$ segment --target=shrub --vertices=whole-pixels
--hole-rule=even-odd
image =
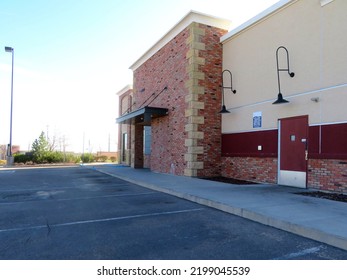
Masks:
[[[63,163],[61,162],[77,163],[81,161],[80,156],[79,156],[72,154],[64,154],[63,152],[55,151],[45,151],[45,152],[38,154],[34,155],[33,153],[20,154],[16,154],[14,155],[14,159],[15,163],[19,163],[30,164],[34,163],[38,164],[45,163]]]
[[[106,162],[108,158],[107,156],[103,155],[102,156],[98,156],[95,158],[97,162]]]
[[[15,154],[14,157],[14,162],[17,163],[25,163],[31,161],[33,161],[33,155],[29,153],[25,153],[27,154]]]
[[[81,156],[81,161],[84,163],[89,163],[94,162],[94,155],[89,153],[86,153]]]
[[[51,152],[46,152],[44,156],[43,157],[43,161],[49,163],[53,163],[64,162],[64,157],[63,153],[57,151],[53,151]]]
[[[69,153],[67,154],[65,154],[65,162],[70,163],[79,163],[81,160],[81,156]]]

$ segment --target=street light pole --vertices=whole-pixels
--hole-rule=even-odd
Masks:
[[[5,51],[7,52],[11,52],[12,54],[12,65],[11,84],[11,98],[10,117],[10,138],[8,150],[7,159],[7,165],[9,166],[13,165],[14,160],[12,154],[12,123],[13,105],[13,78],[14,60],[14,49],[11,47],[5,47]]]

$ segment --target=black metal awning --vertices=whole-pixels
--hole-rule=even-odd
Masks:
[[[151,120],[162,116],[166,116],[168,113],[168,109],[166,108],[150,107],[146,106],[146,107],[141,108],[117,118],[116,122],[120,124],[132,124],[149,125],[151,124]]]

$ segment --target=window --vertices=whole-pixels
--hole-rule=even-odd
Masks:
[[[151,154],[151,127],[149,126],[144,126],[144,146],[143,144],[144,150],[144,154],[148,155]]]
[[[122,161],[125,162],[126,160],[126,153],[128,141],[128,137],[127,133],[123,133],[122,136]]]

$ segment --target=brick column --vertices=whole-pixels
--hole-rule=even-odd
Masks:
[[[185,116],[187,120],[185,127],[186,136],[185,145],[187,147],[187,151],[184,157],[186,163],[186,167],[183,173],[187,176],[198,176],[198,170],[204,169],[204,162],[198,160],[198,155],[203,154],[204,152],[204,147],[198,145],[199,140],[204,138],[204,132],[199,131],[199,125],[204,125],[204,116],[199,116],[199,110],[204,109],[205,105],[204,102],[199,101],[199,95],[204,95],[205,88],[199,84],[205,79],[205,74],[199,70],[200,65],[205,65],[205,58],[199,56],[200,50],[205,50],[205,44],[201,42],[201,37],[205,35],[205,31],[203,28],[199,28],[199,24],[193,22],[189,27],[190,36],[187,38],[186,43],[189,47],[189,50],[186,55],[188,62],[187,68],[186,70],[189,77],[185,85],[187,89],[188,93],[185,98],[186,105]]]
[[[143,142],[143,126],[139,125],[131,125],[131,167],[136,168],[143,168],[144,164]]]

